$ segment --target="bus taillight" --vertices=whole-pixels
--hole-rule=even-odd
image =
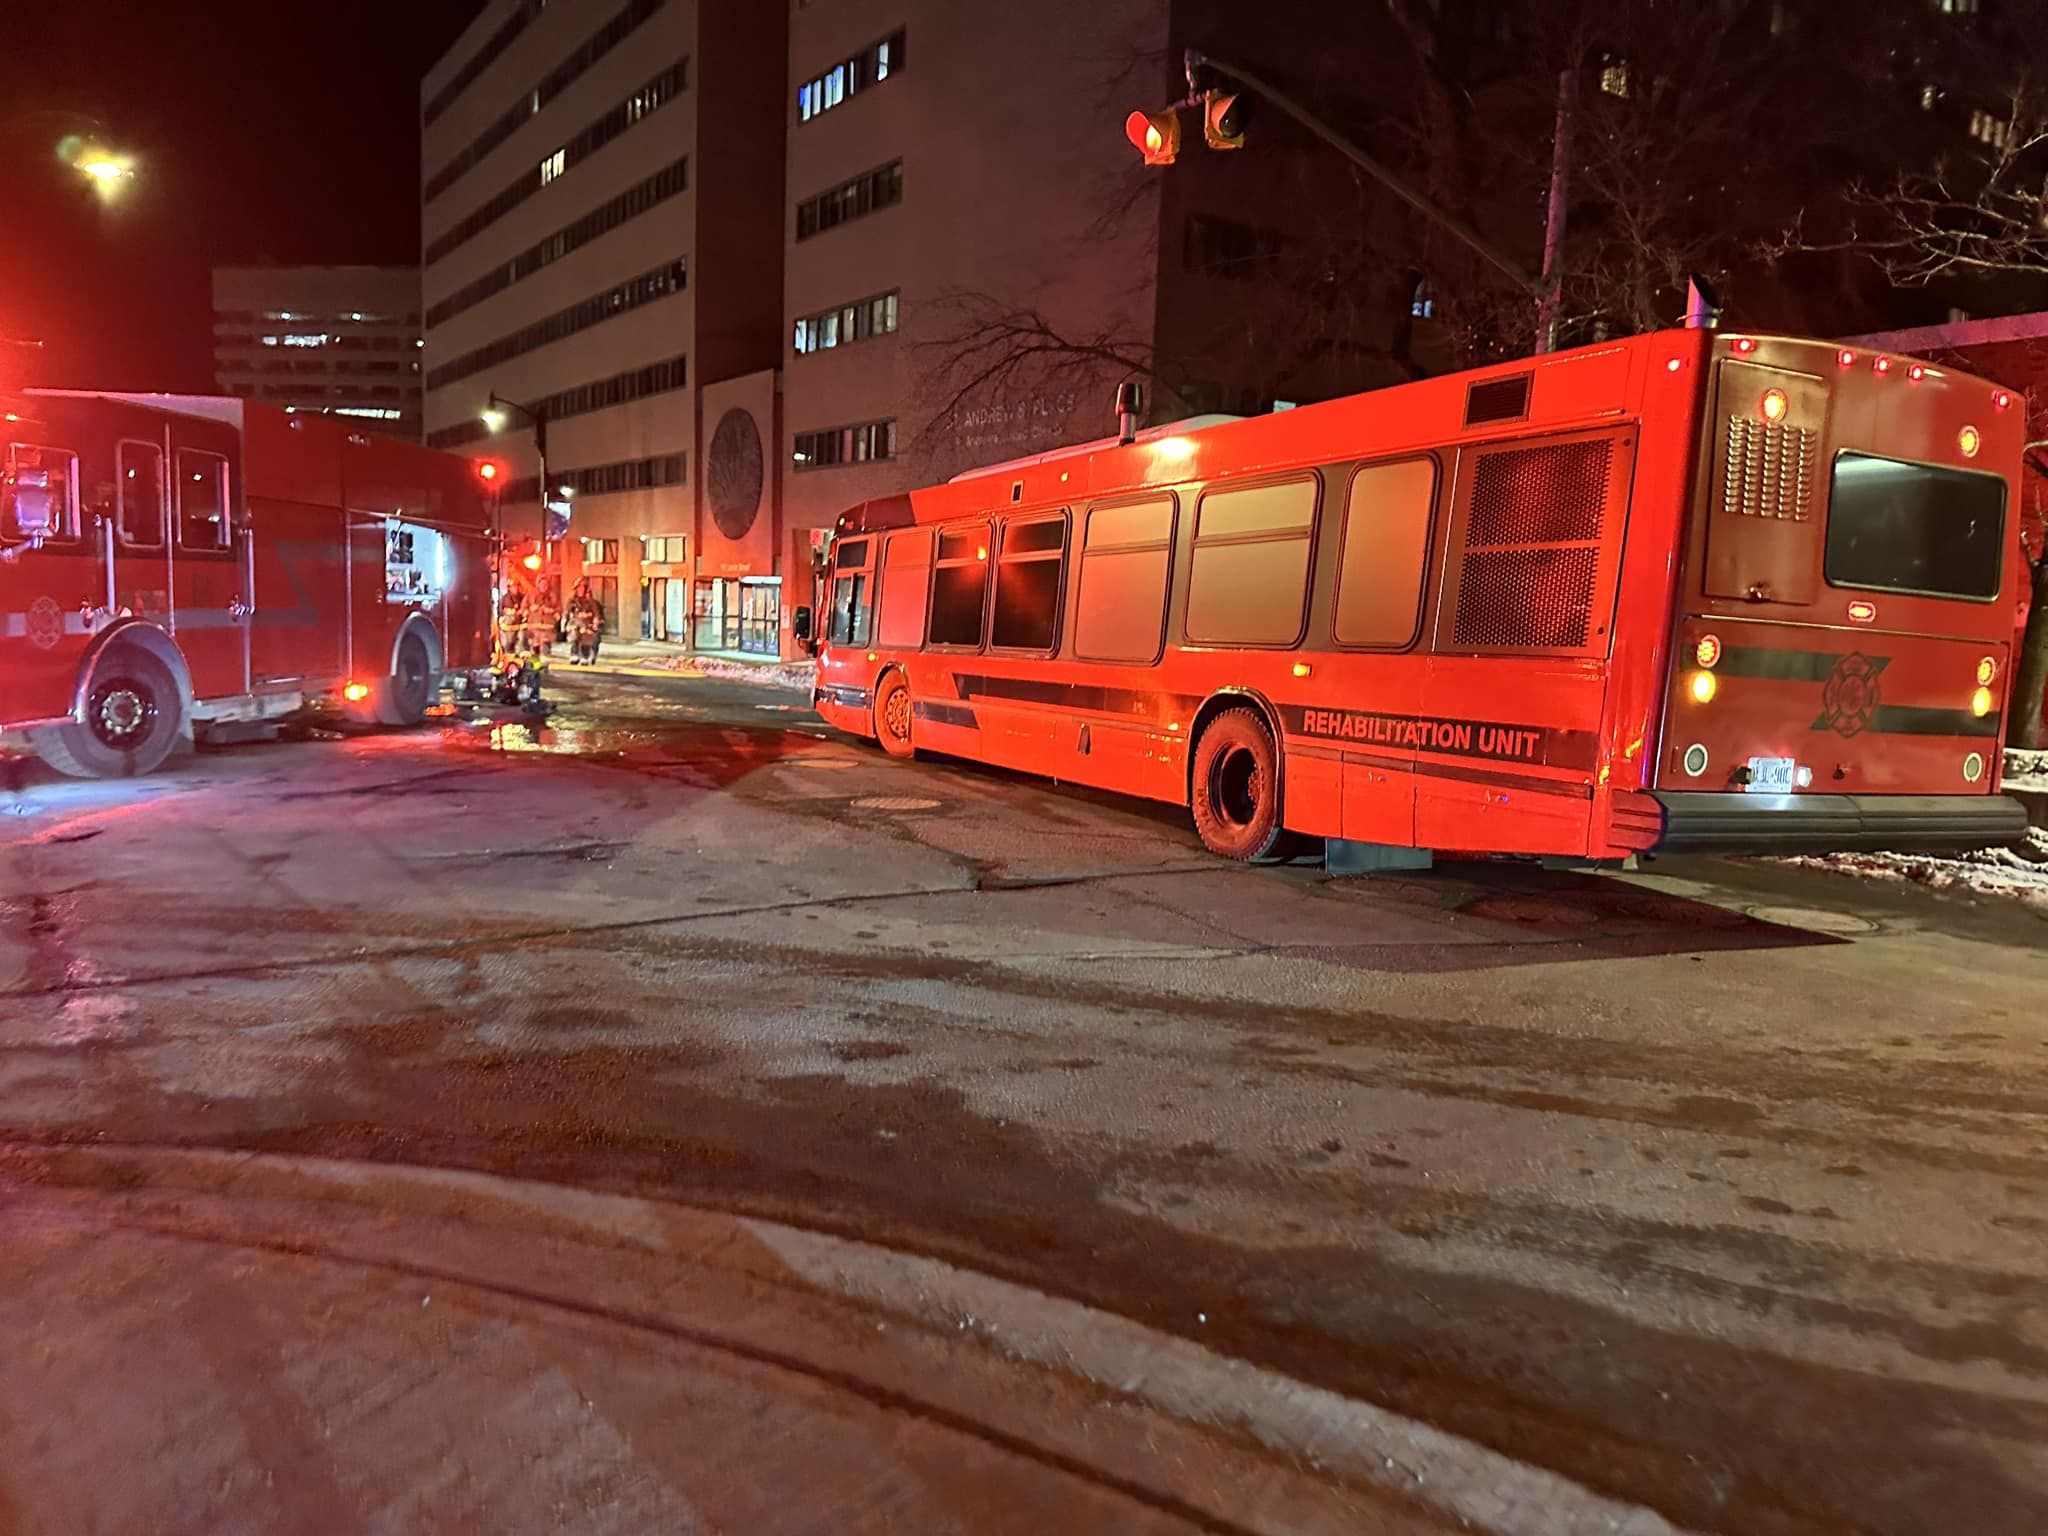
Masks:
[[[1991,713],[1995,703],[1993,693],[1988,687],[1980,686],[1973,693],[1971,701],[1971,709],[1974,716],[1981,718]]]
[[[1997,673],[1997,663],[1995,658],[1988,655],[1980,659],[1976,669],[1976,681],[1978,685],[1987,687],[1995,680]]]
[[[1690,694],[1694,701],[1702,705],[1710,703],[1716,696],[1718,689],[1718,682],[1714,672],[1702,670],[1692,674],[1689,685]]]
[[[1695,647],[1695,657],[1699,666],[1706,669],[1711,669],[1716,666],[1722,655],[1722,644],[1715,635],[1702,636]]]
[[[1966,458],[1975,458],[1981,446],[1981,433],[1972,425],[1965,425],[1958,433],[1958,448]]]
[[[1783,390],[1774,388],[1766,391],[1762,397],[1760,404],[1761,413],[1767,422],[1775,424],[1783,421],[1789,410],[1789,398]]]

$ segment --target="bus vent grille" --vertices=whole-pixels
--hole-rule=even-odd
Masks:
[[[1783,423],[1769,423],[1746,416],[1732,416],[1728,422],[1723,479],[1723,510],[1728,514],[1805,522],[1811,517],[1811,491],[1817,441],[1816,431]]]
[[[1590,599],[1598,569],[1599,552],[1596,547],[1566,547],[1468,552],[1463,560],[1455,629],[1455,640],[1459,646],[1576,649],[1586,645]]]
[[[1587,643],[1590,606],[1600,568],[1600,543],[1615,465],[1616,439],[1601,437],[1479,453],[1473,460],[1454,631],[1458,646],[1576,650]]]
[[[1531,376],[1526,373],[1473,384],[1468,389],[1465,424],[1472,426],[1525,419],[1528,414]]]

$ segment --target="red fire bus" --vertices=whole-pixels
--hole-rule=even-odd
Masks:
[[[312,703],[333,702],[361,717],[398,725],[420,720],[446,672],[490,661],[492,510],[468,460],[352,430],[343,421],[218,398],[31,391],[0,404],[0,738],[25,744],[58,770],[81,777],[141,774],[155,769],[181,740],[244,736]]]
[[[2000,734],[2023,582],[2013,502],[2026,412],[2005,390],[1931,365],[1807,340],[1690,330],[1652,334],[1249,419],[1185,424],[1020,461],[851,510],[839,521],[816,703],[827,720],[904,756],[921,748],[1188,806],[1208,848],[1232,859],[1269,856],[1290,833],[1346,840],[1366,863],[1413,864],[1448,849],[1607,861],[1658,851],[1980,848],[2021,834],[2023,809],[1998,791]]]

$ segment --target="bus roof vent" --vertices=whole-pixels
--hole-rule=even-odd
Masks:
[[[1464,425],[1473,426],[1525,419],[1528,414],[1532,374],[1524,373],[1507,377],[1475,383],[1468,388]]]

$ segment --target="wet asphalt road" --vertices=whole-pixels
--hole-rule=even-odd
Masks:
[[[296,741],[206,754],[142,785],[76,785],[0,760],[0,1208],[48,1244],[14,1251],[0,1327],[0,1532],[34,1529],[53,1487],[91,1474],[58,1456],[33,1404],[66,1394],[81,1425],[123,1392],[121,1351],[55,1348],[48,1295],[103,1297],[70,1326],[92,1337],[145,1302],[93,1264],[104,1201],[188,1229],[219,1190],[154,1185],[180,1157],[230,1153],[404,1170],[459,1170],[761,1219],[952,1264],[1420,1421],[1698,1531],[2036,1533],[2048,1526],[2048,923],[2020,908],[1766,865],[1678,860],[1629,880],[1472,865],[1368,882],[1215,864],[1174,812],[943,762],[900,763],[825,731],[796,694],[718,680],[564,675],[554,722]],[[1150,1529],[1093,1486],[1055,1512],[1043,1489],[985,1494],[1031,1528]],[[545,1526],[691,1529],[669,1504],[617,1504],[608,1526],[587,1493],[563,1493]],[[869,1529],[838,1500],[873,1497],[820,1473],[812,1522],[703,1518],[701,1528]],[[222,1456],[273,1470],[308,1454],[289,1438]],[[1436,1529],[1435,1515],[1374,1507],[1369,1529]],[[675,1412],[651,1385],[609,1425]],[[1497,1529],[1562,1530],[1563,1519],[1526,1505]],[[562,1350],[516,1377],[527,1385],[575,1371]],[[273,1526],[358,1497],[263,1508]],[[283,1357],[254,1353],[233,1370],[274,1382]],[[1011,1528],[958,1505],[950,1529]]]

